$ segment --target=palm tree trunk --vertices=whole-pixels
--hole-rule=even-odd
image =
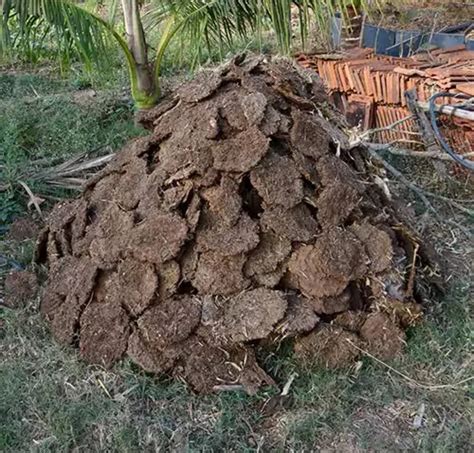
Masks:
[[[138,0],[121,0],[123,11],[125,28],[127,39],[128,47],[134,59],[136,74],[136,86],[132,93],[135,101],[139,109],[146,109],[155,105],[158,97],[158,89],[151,66],[148,61],[147,48],[143,26],[140,15]]]

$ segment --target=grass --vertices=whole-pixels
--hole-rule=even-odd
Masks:
[[[0,222],[6,223],[25,209],[26,195],[18,184],[18,180],[25,180],[34,193],[43,197],[59,195],[48,186],[35,183],[34,174],[41,169],[65,160],[81,152],[104,152],[104,149],[118,150],[128,138],[142,133],[133,123],[133,107],[117,90],[98,91],[96,96],[90,97],[91,91],[77,90],[76,79],[69,81],[47,77],[40,74],[5,73],[0,75],[0,101],[2,109],[0,115],[0,185],[5,187],[0,192]]]
[[[467,385],[437,390],[424,389],[411,383],[369,359],[362,359],[361,368],[338,372],[299,369],[289,356],[272,364],[282,385],[295,369],[298,374],[285,405],[271,415],[262,413],[261,408],[265,400],[275,394],[275,390],[265,390],[254,396],[232,393],[199,397],[188,391],[183,384],[145,375],[126,362],[109,371],[83,364],[72,350],[59,347],[51,338],[47,328],[37,311],[37,300],[23,310],[0,311],[2,354],[0,370],[0,451],[25,451],[33,449],[40,451],[115,451],[170,450],[213,451],[228,450],[249,451],[258,448],[300,451],[333,445],[337,448],[350,444],[362,449],[370,448],[376,451],[467,451],[470,440],[469,397]],[[453,384],[469,376],[469,344],[472,325],[465,314],[468,298],[466,286],[452,289],[440,306],[442,316],[428,321],[411,331],[406,355],[390,364],[412,378],[424,382]],[[412,427],[413,419],[422,402],[426,406],[425,425],[417,430]]]
[[[468,451],[470,444],[470,396],[469,383],[438,389],[416,385],[366,356],[352,369],[336,372],[317,369],[301,369],[288,354],[266,357],[265,366],[282,386],[293,372],[298,372],[287,399],[282,399],[272,412],[265,403],[277,394],[276,389],[266,389],[251,397],[234,392],[202,397],[192,394],[183,384],[145,374],[126,361],[110,371],[84,364],[71,349],[61,347],[55,343],[38,311],[38,300],[32,300],[25,309],[13,310],[0,307],[0,452],[36,451],[222,451],[312,451],[324,448],[328,451],[408,451],[449,452]],[[35,74],[2,74],[0,78],[0,99],[3,109],[0,119],[0,154],[3,175],[7,175],[11,190],[0,195],[1,212],[7,222],[19,212],[24,212],[26,200],[15,184],[16,179],[38,159],[47,161],[66,159],[76,152],[109,145],[116,150],[128,138],[141,132],[134,127],[130,105],[117,99],[117,91],[99,93],[97,97],[84,103],[77,103],[77,84]],[[425,322],[409,331],[406,355],[388,364],[418,382],[436,384],[454,384],[472,375],[470,351],[472,326],[468,310],[471,295],[468,276],[460,271],[452,280],[449,291],[441,301],[433,301]],[[31,262],[33,247],[31,242],[13,243],[0,239],[0,256],[14,259],[24,266]],[[423,402],[425,409],[422,428],[414,429],[413,421]],[[451,254],[463,254],[463,242],[452,244]],[[33,186],[40,194],[46,188]],[[7,272],[0,262],[0,274]],[[438,242],[445,247],[446,237]]]

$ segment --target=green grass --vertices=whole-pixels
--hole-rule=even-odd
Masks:
[[[54,196],[59,194],[49,187],[34,182],[35,173],[56,163],[60,163],[81,152],[104,153],[104,148],[118,150],[127,139],[142,132],[133,124],[133,107],[117,90],[98,91],[94,98],[87,97],[87,92],[76,89],[77,80],[67,81],[43,76],[39,74],[22,74],[6,73],[0,75],[0,182],[7,188],[0,192],[0,222],[6,223],[25,209],[26,194],[18,183],[19,179],[25,181],[31,188],[35,194]]]
[[[291,389],[291,399],[273,414],[262,414],[260,409],[267,398],[275,394],[275,390],[263,390],[255,396],[231,393],[201,397],[191,393],[181,383],[145,375],[126,362],[109,371],[83,364],[73,350],[59,347],[51,338],[46,325],[37,312],[37,300],[23,310],[5,310],[0,312],[2,353],[0,367],[0,451],[70,451],[75,448],[81,451],[130,451],[179,449],[192,451],[253,450],[259,446],[267,449],[303,451],[351,441],[361,449],[370,448],[376,451],[467,451],[470,440],[469,402],[467,384],[457,388],[427,389],[414,385],[370,359],[363,359],[361,369],[332,372],[320,369],[302,370],[288,357],[274,363],[281,386],[295,369],[299,375]],[[442,319],[428,320],[411,332],[406,354],[390,365],[420,382],[453,384],[467,377],[470,373],[467,347],[472,326],[464,314],[468,298],[467,288],[458,287],[452,290],[441,304]],[[410,425],[421,402],[426,406],[426,425],[417,431]]]

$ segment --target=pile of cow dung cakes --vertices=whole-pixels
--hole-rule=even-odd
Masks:
[[[130,142],[103,171],[89,180],[81,197],[55,206],[39,239],[38,260],[48,266],[48,278],[40,306],[57,341],[77,347],[83,360],[108,367],[126,356],[147,372],[170,375],[187,383],[196,392],[213,392],[229,385],[242,387],[251,392],[274,381],[258,363],[259,351],[286,340],[293,344],[295,358],[305,364],[338,367],[353,363],[364,350],[384,360],[401,353],[405,340],[404,328],[421,316],[420,305],[414,301],[416,241],[384,199],[382,193],[358,163],[364,158],[362,152],[346,152],[339,149],[343,134],[324,116],[329,110],[322,85],[284,60],[275,62],[255,57],[234,61],[213,71],[204,71],[141,118],[152,133]]]

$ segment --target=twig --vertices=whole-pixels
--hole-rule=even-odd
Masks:
[[[463,206],[459,203],[455,201],[450,198],[442,196],[432,192],[424,190],[424,193],[429,196],[446,202],[459,210],[469,215],[474,215],[474,210],[467,208]]]
[[[426,150],[431,151],[441,152],[440,147],[436,139],[429,120],[417,103],[418,98],[417,93],[415,89],[410,89],[405,92],[406,102],[407,106],[410,111],[415,116],[415,120],[421,133]]]
[[[435,14],[435,15],[431,31],[429,38],[428,43],[431,43],[432,41],[433,36],[435,32],[436,26],[438,21],[438,17],[439,15],[437,11]]]
[[[413,296],[414,287],[415,283],[416,269],[416,263],[417,255],[420,245],[416,242],[414,249],[413,255],[408,282],[406,292],[406,296],[410,298]]]
[[[457,388],[461,385],[474,380],[474,375],[453,384],[434,384],[422,383],[416,380],[394,368],[376,357],[364,349],[354,344],[350,339],[346,339],[348,343],[356,349],[385,367],[416,386],[429,390],[436,390],[449,388],[453,389]]]
[[[385,131],[391,130],[395,128],[397,126],[405,122],[414,118],[414,114],[411,114],[399,120],[398,120],[391,124],[387,126],[382,127],[373,129],[366,130],[363,135],[362,133],[361,139],[372,134]],[[404,131],[399,131],[402,132],[406,132]]]
[[[221,385],[217,385],[213,386],[213,391],[243,391],[244,389],[244,387],[243,386],[238,384],[232,385],[233,384],[225,385],[227,384],[223,384]]]
[[[283,389],[281,393],[281,396],[285,396],[288,395],[290,388],[294,380],[298,375],[296,372],[293,372],[290,376]]]
[[[447,203],[461,211],[469,215],[474,215],[474,210],[472,210],[463,206],[457,202],[451,199],[423,189],[410,181],[398,170],[386,161],[372,149],[368,146],[367,150],[372,157],[379,162],[391,173],[419,196],[419,197],[430,211],[434,213],[438,220],[442,221],[437,211],[428,200],[427,196],[441,200]]]
[[[369,129],[367,130],[357,138],[359,138],[355,141],[361,143],[366,137],[370,137],[370,135],[380,132],[386,131],[394,129],[397,125],[401,124],[404,122],[414,118],[414,115],[410,114],[412,115],[410,115],[399,120],[387,126],[382,127],[373,129]],[[399,131],[402,132],[406,132],[404,131]]]
[[[28,194],[30,201],[31,204],[33,204],[40,217],[43,218],[43,215],[39,205],[40,202],[45,201],[40,198],[34,195],[30,188],[29,188],[27,184],[22,181],[18,181],[18,182]]]
[[[104,165],[114,158],[115,153],[111,153],[104,156],[93,158],[80,162],[86,154],[76,156],[65,162],[36,175],[35,179],[47,179],[58,176],[66,176],[71,174],[75,174]]]
[[[400,148],[392,146],[397,142],[392,142],[384,144],[375,143],[367,142],[363,142],[362,144],[376,151],[387,151],[392,154],[395,155],[407,157],[432,158],[442,160],[451,161],[455,161],[446,153],[435,151],[416,151],[403,148]],[[474,152],[470,153],[463,154],[463,157],[470,157],[474,156]]]
[[[98,378],[96,378],[97,382],[106,395],[111,399],[113,399],[113,398],[108,390],[101,380]]]
[[[403,174],[382,158],[373,150],[369,148],[366,149],[373,158],[384,166],[386,170],[393,174],[396,178],[400,179],[403,183],[418,195],[425,205],[438,219],[440,221],[442,220],[439,215],[435,208],[434,208],[421,189],[406,178]]]

